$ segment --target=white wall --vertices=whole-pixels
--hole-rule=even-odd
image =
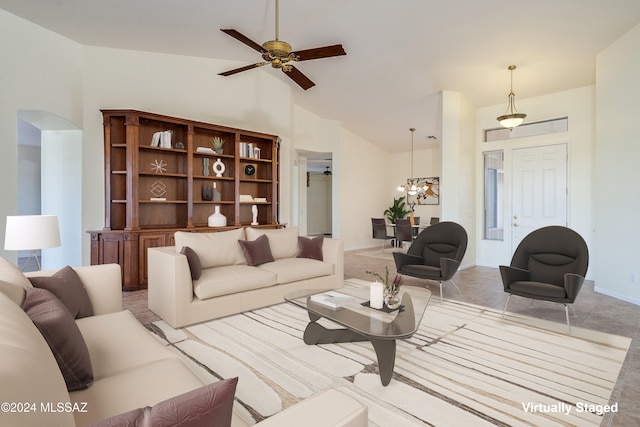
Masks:
[[[333,161],[333,171],[334,193],[339,186],[339,213],[337,217],[342,238],[347,250],[379,246],[379,241],[372,239],[371,217],[382,217],[382,213],[391,203],[390,194],[391,171],[388,153],[349,131],[341,128],[338,154]],[[336,221],[334,216],[334,229]]]
[[[509,264],[514,249],[511,244],[511,190],[512,150],[524,147],[568,143],[569,196],[568,201],[568,226],[578,232],[592,249],[592,231],[593,227],[592,208],[595,196],[592,179],[594,139],[593,135],[594,111],[594,88],[590,86],[539,97],[524,99],[517,99],[518,110],[527,114],[526,123],[568,116],[569,120],[568,131],[549,135],[518,138],[488,143],[482,143],[484,130],[499,127],[496,117],[504,112],[504,104],[477,109],[476,154],[476,205],[478,206],[476,222],[476,236],[478,244],[477,263],[484,266],[496,267],[501,264]],[[505,204],[503,212],[505,223],[504,241],[483,240],[482,210],[483,204],[483,152],[504,150],[505,192]],[[591,257],[592,265],[596,261]]]
[[[4,223],[6,215],[15,215],[17,211],[17,132],[18,112],[22,110],[32,110],[49,111],[78,125],[82,125],[82,107],[81,48],[78,44],[6,12],[0,9],[0,56],[3,60],[0,83],[0,149],[3,154],[0,158],[0,197],[3,201],[0,205],[0,241],[4,241]],[[15,251],[6,251],[0,246],[0,256],[16,261]],[[82,229],[82,225],[77,223],[76,228]]]
[[[450,91],[442,91],[442,135],[441,154],[442,170],[440,184],[441,198],[441,221],[451,221],[456,222],[463,226],[468,236],[468,245],[461,267],[468,267],[476,264],[476,202],[474,194],[476,180],[474,154],[475,108],[462,94]]]
[[[591,269],[595,278],[596,290],[640,305],[640,222],[637,217],[640,210],[640,169],[638,165],[640,157],[640,126],[638,102],[640,98],[640,25],[638,25],[599,54],[597,58],[596,88],[596,137],[593,190],[593,206],[595,221],[594,245],[591,256]],[[632,282],[631,273],[636,273],[638,281]]]

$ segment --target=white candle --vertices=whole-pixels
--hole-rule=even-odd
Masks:
[[[383,308],[383,284],[379,282],[375,282],[370,284],[370,307],[372,308],[379,309]]]

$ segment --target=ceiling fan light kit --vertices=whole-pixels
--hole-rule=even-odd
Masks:
[[[504,115],[497,117],[497,119],[502,126],[511,130],[519,125],[523,122],[527,115],[523,113],[519,113],[515,107],[515,95],[513,91],[513,71],[517,67],[514,65],[510,65],[508,68],[511,74],[511,80],[510,91],[508,95],[508,106],[507,110]]]
[[[261,45],[253,41],[236,30],[232,29],[221,29],[221,31],[229,35],[260,53],[264,62],[261,62],[226,71],[218,74],[222,76],[228,76],[269,64],[274,68],[282,70],[290,78],[305,90],[315,86],[315,83],[290,63],[337,56],[347,55],[342,46],[339,44],[317,48],[308,49],[295,52],[289,43],[279,40],[279,1],[276,0],[275,4],[276,8],[275,19],[275,40],[271,40],[266,42]]]

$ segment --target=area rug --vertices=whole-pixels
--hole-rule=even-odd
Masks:
[[[371,426],[566,426],[596,426],[600,423],[631,341],[627,338],[573,327],[573,336],[566,335],[565,325],[523,317],[501,319],[498,311],[455,301],[431,301],[418,332],[411,339],[398,342],[395,372],[390,384],[383,388],[378,375],[375,352],[368,342],[307,346],[301,338],[308,319],[306,312],[295,306],[285,303],[176,330],[160,320],[147,326],[156,336],[175,351],[208,383],[224,378],[239,376],[235,408],[251,425],[325,389],[335,388],[353,396],[368,407]]]

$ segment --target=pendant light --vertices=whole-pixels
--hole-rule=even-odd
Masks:
[[[526,114],[522,113],[518,113],[515,107],[515,95],[513,91],[513,72],[516,68],[516,65],[511,65],[507,68],[509,69],[511,74],[511,81],[510,92],[508,95],[508,106],[507,110],[505,114],[496,118],[502,126],[511,130],[521,124],[526,116]]]
[[[410,128],[411,136],[411,144],[410,167],[410,178],[406,184],[402,184],[397,187],[397,190],[401,192],[405,192],[409,195],[414,196],[419,193],[423,193],[429,188],[425,185],[424,187],[418,187],[416,184],[417,180],[413,176],[413,162],[414,140],[414,136],[415,128]]]

